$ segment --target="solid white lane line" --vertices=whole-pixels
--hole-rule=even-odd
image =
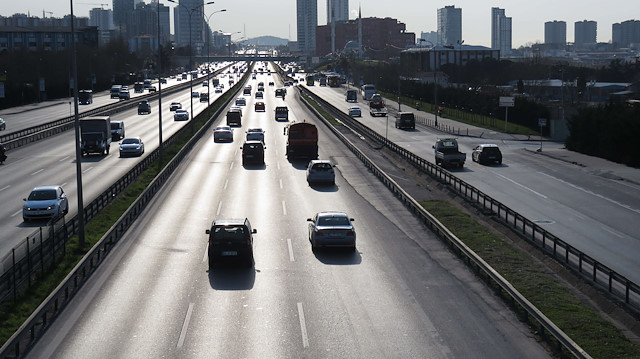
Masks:
[[[45,170],[43,169],[41,169],[31,174],[32,176],[37,174]]]
[[[287,238],[287,242],[289,253],[289,257],[291,262],[294,262],[295,260],[292,246],[292,242],[290,238]]]
[[[281,178],[279,181],[280,190],[281,189],[283,189],[283,183]]]
[[[282,202],[283,215],[286,216],[287,214],[286,204],[284,200]]]
[[[8,185],[6,186],[1,189],[0,188],[0,192],[11,187],[12,186]]]
[[[194,303],[190,303],[183,325],[182,329],[177,346],[177,348],[181,348],[183,345],[186,334],[189,324],[193,309]]]
[[[62,162],[68,159],[70,156],[67,156],[63,157],[63,158],[58,161],[61,162]]]
[[[620,238],[624,238],[624,236],[618,233],[617,232],[607,228],[608,227],[603,226],[602,229]]]
[[[298,310],[301,329],[303,345],[304,348],[307,348],[309,345],[309,341],[306,326],[303,309],[302,303],[298,301],[297,306]]]
[[[576,189],[592,195],[624,208],[634,212],[640,214],[640,209],[636,209],[612,199],[608,198],[604,196],[578,186],[568,182],[545,173],[538,172],[548,177],[556,180],[567,185]]]
[[[81,172],[84,173],[85,173],[93,169],[95,167],[90,167],[86,168],[86,169]]]
[[[515,181],[507,177],[497,173],[495,174],[505,179],[506,180],[511,182],[516,185],[533,193],[541,197],[546,199],[548,197],[534,190]]]
[[[220,201],[218,205],[217,211],[216,212],[216,216],[219,216],[221,209],[222,205],[222,201]]]

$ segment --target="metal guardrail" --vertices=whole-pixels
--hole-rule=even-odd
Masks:
[[[21,130],[1,135],[0,142],[4,144],[7,150],[10,150],[60,133],[74,128],[75,116],[70,116],[43,124],[34,126]],[[159,96],[158,92],[132,98],[131,100],[120,101],[82,112],[78,114],[79,118],[97,115],[110,115],[130,109],[137,106],[138,102],[142,100],[154,100]],[[163,95],[170,95],[174,93],[182,91],[190,87],[188,79],[186,82],[174,86],[168,87],[162,91]],[[224,71],[231,65],[211,73],[209,76],[215,76]]]
[[[516,303],[526,311],[527,315],[537,323],[544,336],[545,331],[549,333],[565,348],[577,358],[592,358],[588,354],[532,304],[505,279],[488,264],[467,246],[426,210],[391,178],[333,126],[329,123],[309,104],[305,101],[310,110],[314,112],[328,127],[365,165],[373,174],[377,176],[390,191],[395,195],[437,235],[444,240],[449,246],[466,259],[467,263],[477,272],[484,275],[484,279],[498,285],[502,292],[512,303]],[[308,95],[341,121],[352,124],[351,118],[303,87],[298,86],[301,91]],[[364,129],[357,129],[359,133]],[[414,159],[419,157],[412,155]]]
[[[425,173],[442,183],[449,185],[451,189],[464,198],[482,209],[494,214],[505,224],[532,244],[536,246],[566,267],[606,291],[614,298],[626,304],[629,309],[638,313],[640,312],[640,286],[612,269],[554,235],[509,207],[491,197],[473,186],[458,178],[443,168],[432,163],[404,148],[388,140],[380,134],[340,111],[302,86],[297,86],[328,109],[334,108],[332,113],[364,135],[369,137],[382,144]]]
[[[192,148],[208,131],[213,123],[221,114],[225,107],[235,96],[228,96],[226,102],[188,142],[152,182],[139,197],[83,258],[62,282],[42,303],[4,345],[0,349],[0,358],[18,358],[23,356],[37,341],[51,324],[57,315],[61,313],[64,308],[103,261],[123,235],[134,222],[154,196],[162,187]],[[234,93],[239,92],[249,73],[248,71],[243,78],[229,92]],[[67,229],[65,243],[77,227],[77,218],[71,221],[72,229]],[[190,131],[190,126],[185,126],[172,136],[173,141],[185,131]],[[156,149],[149,157],[159,155],[159,149]],[[166,148],[169,144],[169,140],[163,144]],[[97,212],[97,207],[93,212],[94,217]],[[96,199],[92,204],[100,200]],[[106,206],[106,202],[101,207]]]

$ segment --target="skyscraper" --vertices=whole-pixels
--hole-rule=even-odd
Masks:
[[[502,55],[506,55],[510,53],[512,48],[512,17],[505,17],[505,10],[495,7],[491,9],[491,47],[494,49],[499,49]]]
[[[575,22],[574,27],[574,45],[595,44],[597,41],[597,25],[596,21],[592,21],[584,20],[585,21]]]
[[[453,6],[446,6],[437,10],[437,20],[438,42],[442,45],[455,45],[462,40],[462,8],[456,8]]]
[[[193,53],[196,54],[204,47],[204,21],[203,14],[204,0],[179,0],[179,5],[174,8],[174,20],[175,40],[178,47],[189,46],[191,40],[191,42]],[[191,27],[191,35],[188,33]]]
[[[127,22],[131,13],[133,12],[134,8],[134,0],[113,0],[113,21],[117,29],[118,29],[122,32],[126,32]]]
[[[614,23],[612,26],[612,42],[617,46],[621,48],[629,47],[633,44],[640,44],[640,20],[629,20],[619,23]]]
[[[555,20],[553,21],[545,22],[545,44],[555,44],[566,45],[566,21],[559,21]]]
[[[309,56],[313,56],[315,52],[316,42],[315,34],[317,23],[317,0],[296,0],[297,4],[296,10],[297,12],[297,40],[300,51]]]
[[[327,0],[327,23],[336,22],[345,22],[349,20],[349,4],[348,0]]]

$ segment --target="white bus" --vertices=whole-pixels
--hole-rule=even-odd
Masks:
[[[371,97],[376,93],[375,88],[376,87],[372,84],[366,84],[362,86],[362,96],[364,100],[370,100]]]

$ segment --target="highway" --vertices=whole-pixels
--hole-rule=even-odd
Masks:
[[[31,190],[37,186],[55,184],[60,184],[68,195],[70,208],[68,218],[77,214],[77,200],[74,131],[67,131],[58,135],[12,150],[8,153],[9,159],[0,168],[2,179],[0,187],[0,229],[0,260],[9,257],[12,249],[20,243],[40,226],[46,226],[46,221],[23,222],[22,217],[23,198],[27,197]],[[136,107],[111,116],[111,120],[123,120],[125,124],[125,134],[130,137],[137,136],[141,137],[145,145],[145,154],[141,157],[119,158],[118,143],[113,141],[109,155],[103,156],[92,155],[83,157],[82,169],[84,202],[89,203],[158,146],[158,101],[151,101],[152,113],[147,115],[138,115]],[[163,97],[163,139],[169,137],[188,122],[174,121],[173,112],[168,110],[171,102],[180,102],[185,110],[189,111],[190,101],[189,88],[178,93]],[[46,112],[57,113],[64,104],[28,112],[28,117],[39,118],[44,122]],[[194,116],[206,108],[206,104],[194,99]],[[206,91],[201,80],[194,83],[194,91]],[[238,76],[225,74],[220,81],[227,81],[224,89],[228,89],[228,76]],[[211,90],[211,102],[220,95]]]
[[[584,167],[532,154],[541,145],[534,141],[515,141],[499,134],[493,134],[494,139],[487,139],[459,136],[458,141],[462,152],[468,154],[464,169],[451,169],[453,174],[533,221],[565,241],[603,263],[636,283],[640,283],[640,263],[637,258],[640,248],[640,228],[637,224],[640,213],[640,176],[633,182],[624,182],[610,175],[606,169],[594,167]],[[388,120],[384,117],[371,117],[368,108],[359,94],[359,106],[362,110],[361,122],[384,136],[386,132],[390,140],[433,163],[435,158],[432,146],[438,137],[452,137],[447,134],[418,124],[415,131],[398,130],[394,127],[394,117],[389,116]],[[498,143],[503,154],[503,165],[481,165],[470,160],[472,149],[480,143]],[[310,89],[346,112],[350,104],[345,101],[345,89],[316,86],[309,86]],[[563,147],[558,143],[545,143],[544,147]],[[397,109],[397,102],[388,102],[387,107]]]
[[[254,97],[248,98],[241,128],[236,128],[233,143],[214,143],[211,135],[202,139],[106,260],[28,356],[32,358],[91,358],[155,357],[222,358],[456,358],[479,357],[506,358],[550,358],[524,325],[429,231],[323,126],[319,126],[320,158],[328,158],[338,165],[335,187],[310,187],[305,180],[305,162],[289,162],[285,156],[284,122],[274,122],[273,111],[283,101],[274,97],[274,87],[265,87],[266,112],[253,112]],[[215,218],[249,218],[256,231],[255,237],[255,267],[250,269],[230,266],[207,270],[207,237],[204,232]],[[307,237],[307,218],[322,210],[343,210],[356,219],[357,252],[328,251],[312,252]],[[266,131],[265,166],[242,166],[240,150],[246,129],[259,126]],[[291,120],[316,122],[290,91],[286,98]],[[267,83],[272,76],[264,74],[251,81],[255,90],[258,80]]]

